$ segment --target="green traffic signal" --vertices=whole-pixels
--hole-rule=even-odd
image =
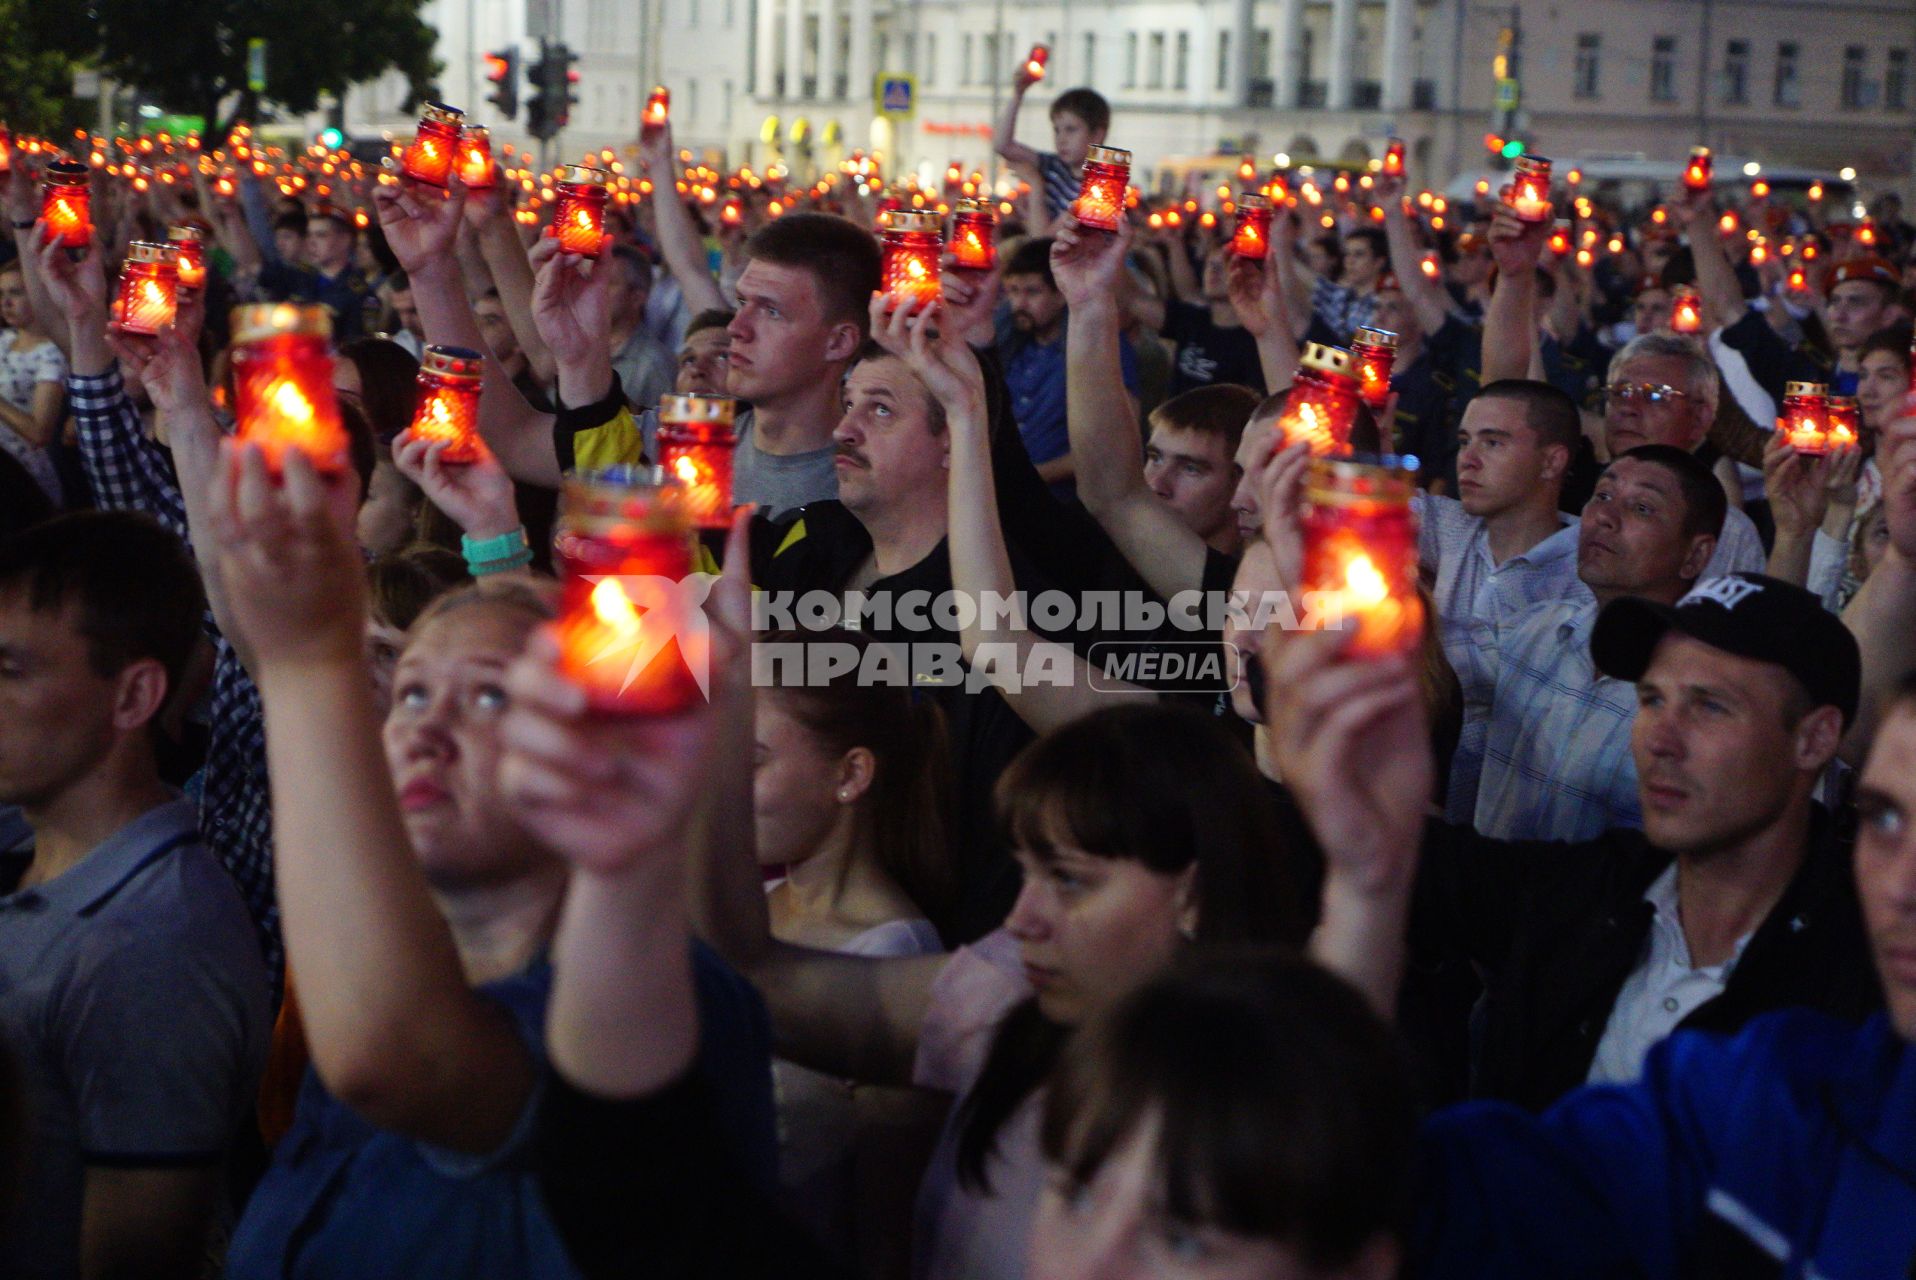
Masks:
[[[345,135],[339,127],[328,127],[320,132],[317,139],[320,144],[330,150],[337,150],[345,144]]]
[[[1500,153],[1505,159],[1514,159],[1523,155],[1526,150],[1526,145],[1523,141],[1514,139],[1505,143]]]

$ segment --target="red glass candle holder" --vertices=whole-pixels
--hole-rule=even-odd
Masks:
[[[173,250],[179,288],[189,290],[198,290],[204,287],[206,280],[205,242],[202,229],[190,224],[174,224],[168,228],[168,243]]]
[[[1126,206],[1126,195],[1132,158],[1129,150],[1095,145],[1090,147],[1083,170],[1080,194],[1072,204],[1072,213],[1082,225],[1096,230],[1115,231]]]
[[[670,94],[666,86],[654,86],[649,95],[642,116],[642,137],[650,137],[667,124],[669,117]]]
[[[58,161],[48,165],[43,179],[42,216],[60,244],[71,250],[84,249],[90,242],[93,230],[90,213],[89,169],[84,165],[67,161]]]
[[[1270,245],[1270,231],[1273,213],[1269,199],[1255,192],[1238,195],[1236,221],[1229,249],[1235,256],[1262,261],[1268,256]]]
[[[415,139],[402,153],[401,168],[406,177],[434,186],[446,187],[460,149],[463,112],[442,103],[428,102],[423,108]]]
[[[1549,238],[1548,245],[1553,255],[1560,257],[1567,256],[1571,253],[1573,246],[1574,229],[1571,221],[1559,219],[1555,224]]]
[[[605,211],[609,193],[606,188],[606,171],[592,166],[570,165],[565,167],[556,186],[558,195],[552,232],[558,239],[563,252],[594,258],[600,257],[604,248]]]
[[[941,259],[943,248],[939,216],[934,213],[902,210],[894,213],[882,234],[883,256],[883,283],[891,305],[929,303],[941,295]]]
[[[0,126],[0,174],[5,174],[11,172],[11,160],[12,138],[10,133],[4,126]]]
[[[481,456],[477,424],[484,366],[481,354],[461,347],[430,345],[425,348],[416,381],[420,396],[409,428],[415,436],[425,440],[447,442],[440,458],[447,463],[469,463]]]
[[[1857,244],[1870,248],[1876,247],[1879,241],[1878,231],[1874,220],[1866,217],[1859,221],[1854,232],[1854,238]]]
[[[1698,290],[1689,286],[1677,286],[1673,292],[1670,326],[1673,332],[1682,335],[1692,335],[1702,332],[1702,303]]]
[[[998,218],[989,200],[968,198],[959,200],[954,210],[950,248],[957,265],[963,269],[985,271],[993,270],[997,263],[995,236]]]
[[[1350,437],[1359,401],[1359,385],[1350,351],[1317,343],[1307,343],[1301,356],[1299,371],[1288,393],[1279,424],[1283,446],[1305,441],[1314,455],[1348,454]]]
[[[561,611],[556,625],[562,674],[582,686],[594,711],[616,715],[669,715],[688,709],[700,696],[709,658],[709,635],[679,584],[692,572],[692,538],[676,486],[663,484],[657,467],[579,476],[567,482],[554,536],[555,564],[562,583]]]
[[[730,397],[668,393],[660,398],[658,435],[661,469],[681,487],[681,505],[692,524],[699,529],[727,529],[731,523],[734,462],[737,440],[734,429],[735,403]]]
[[[1038,82],[1045,78],[1050,49],[1045,44],[1036,44],[1029,51],[1025,65],[1026,74],[1031,81]]]
[[[1538,223],[1550,218],[1551,161],[1543,156],[1526,155],[1518,158],[1516,168],[1506,202],[1519,220],[1528,223]]]
[[[235,381],[239,440],[260,446],[272,471],[281,471],[285,454],[295,449],[306,453],[318,469],[336,471],[349,467],[349,449],[334,390],[330,312],[320,304],[250,304],[234,309],[232,363]]]
[[[1301,588],[1305,605],[1327,621],[1337,621],[1354,632],[1344,653],[1348,658],[1367,659],[1412,655],[1420,646],[1425,610],[1418,589],[1418,536],[1412,508],[1416,469],[1394,458],[1361,460],[1317,459],[1311,465],[1299,514],[1304,550]]]
[[[1706,191],[1711,188],[1713,177],[1712,149],[1702,146],[1692,147],[1690,158],[1683,172],[1683,186],[1690,191]]]
[[[1401,177],[1405,175],[1406,144],[1403,139],[1393,137],[1388,140],[1386,152],[1382,164],[1382,173],[1389,177]]]
[[[132,334],[156,335],[174,322],[179,281],[171,245],[137,241],[130,244],[119,282],[113,311],[121,329]]]
[[[1828,400],[1826,384],[1790,381],[1786,384],[1784,401],[1777,429],[1786,433],[1786,442],[1800,454],[1815,456],[1828,452]]]
[[[491,149],[489,130],[484,126],[468,125],[461,131],[457,155],[457,169],[462,184],[469,189],[486,190],[497,186],[497,179]]]
[[[1831,449],[1844,449],[1857,447],[1860,441],[1861,419],[1860,403],[1855,396],[1832,396],[1828,397],[1826,404],[1827,447]]]
[[[1359,385],[1359,395],[1362,402],[1374,411],[1383,411],[1388,401],[1398,339],[1396,332],[1370,327],[1360,327],[1353,336],[1351,351],[1352,361]]]

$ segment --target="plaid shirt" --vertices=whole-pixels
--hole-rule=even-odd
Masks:
[[[215,648],[208,751],[203,774],[200,816],[201,836],[235,880],[257,928],[270,972],[279,973],[282,955],[273,877],[271,816],[263,720],[258,691],[208,611],[202,623]],[[149,437],[137,409],[127,395],[117,365],[98,376],[69,375],[67,389],[77,428],[84,470],[102,507],[145,512],[187,541],[186,507],[168,450]]]
[[[1474,825],[1486,837],[1509,840],[1591,840],[1609,828],[1642,826],[1630,739],[1637,698],[1634,684],[1598,674],[1589,655],[1589,640],[1599,608],[1594,596],[1580,585],[1574,598],[1537,605],[1515,618],[1504,629]]]
[[[1311,304],[1314,314],[1337,335],[1339,342],[1347,342],[1358,327],[1372,325],[1378,301],[1376,293],[1363,294],[1323,277],[1318,277],[1312,285]]]
[[[1537,603],[1562,599],[1582,591],[1576,572],[1577,530],[1569,516],[1562,517],[1565,527],[1536,545],[1497,564],[1492,557],[1485,521],[1467,513],[1457,499],[1420,494],[1416,500],[1420,523],[1420,563],[1432,581],[1431,592],[1442,648],[1461,685],[1464,714],[1459,743],[1451,763],[1446,804],[1446,820],[1466,825],[1473,820],[1497,680],[1500,637],[1509,620]]]

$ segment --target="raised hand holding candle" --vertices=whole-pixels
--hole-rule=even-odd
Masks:
[[[642,137],[650,138],[668,123],[670,97],[669,90],[664,86],[654,86],[649,96],[642,115]]]
[[[1405,173],[1406,144],[1402,138],[1389,138],[1381,170],[1386,177],[1403,177]]]
[[[1551,165],[1550,159],[1540,156],[1526,155],[1519,158],[1506,201],[1518,220],[1528,223],[1539,223],[1551,217],[1550,205]]]
[[[493,188],[497,182],[491,149],[489,130],[483,126],[469,125],[462,130],[459,141],[457,170],[462,184],[469,189],[484,190]]]
[[[277,474],[289,449],[304,451],[319,470],[339,471],[349,467],[349,441],[341,422],[333,381],[333,358],[330,351],[331,322],[329,310],[318,304],[275,303],[240,306],[233,313],[234,344],[232,353],[239,439],[262,448],[270,468]]]
[[[1097,230],[1115,231],[1126,206],[1126,194],[1131,164],[1131,153],[1124,149],[1094,145],[1089,148],[1083,171],[1080,193],[1072,205],[1072,213],[1083,226]]]
[[[1417,529],[1411,506],[1416,474],[1414,462],[1392,458],[1354,460],[1321,458],[1312,461],[1299,514],[1304,551],[1301,588],[1305,602],[1322,616],[1340,618],[1354,633],[1345,650],[1346,658],[1371,659],[1415,654],[1421,642],[1425,610],[1418,589]]]
[[[902,210],[894,213],[882,234],[884,287],[891,304],[932,302],[942,293],[941,271],[942,241],[939,216],[934,213]]]
[[[1787,443],[1800,454],[1814,456],[1828,452],[1828,401],[1827,384],[1791,381],[1786,384],[1781,417],[1777,429],[1786,432]]]
[[[1698,291],[1690,286],[1677,286],[1673,292],[1670,326],[1673,332],[1682,335],[1694,335],[1702,330],[1702,303]]]
[[[446,445],[440,460],[449,463],[469,463],[480,457],[477,432],[477,419],[483,374],[483,359],[478,352],[459,347],[430,345],[425,348],[416,381],[419,397],[410,428],[415,436],[428,441],[443,441]]]
[[[1241,194],[1237,201],[1236,222],[1230,244],[1230,251],[1235,256],[1262,261],[1268,256],[1270,245],[1270,228],[1273,217],[1273,210],[1267,197],[1254,193]]]
[[[70,250],[85,249],[90,242],[93,230],[90,213],[89,169],[84,165],[67,161],[58,161],[48,165],[43,179],[42,216],[59,243]]]
[[[1695,192],[1708,191],[1712,185],[1713,175],[1712,153],[1710,148],[1699,146],[1692,148],[1691,155],[1683,174],[1683,184],[1686,189]]]
[[[1350,351],[1317,343],[1307,343],[1301,356],[1299,370],[1290,389],[1278,424],[1284,447],[1304,440],[1314,455],[1347,454],[1357,408],[1359,387]]]
[[[1035,83],[1041,81],[1045,78],[1049,52],[1048,46],[1041,44],[1032,46],[1025,63],[1024,71],[1028,81]]]
[[[155,336],[174,322],[177,304],[178,276],[174,251],[170,245],[145,242],[133,242],[129,246],[113,309],[120,328],[126,333]]]
[[[1397,334],[1391,331],[1370,327],[1359,327],[1353,338],[1351,353],[1359,386],[1359,396],[1363,403],[1374,411],[1381,411],[1386,407],[1390,392],[1390,383],[1396,354]]]
[[[558,194],[553,225],[548,234],[557,236],[562,252],[595,258],[602,254],[605,240],[604,227],[605,210],[609,194],[605,186],[606,171],[592,166],[568,165],[563,170],[556,187]]]
[[[556,628],[561,651],[560,670],[585,690],[596,712],[619,715],[667,715],[687,709],[701,695],[709,653],[709,631],[680,584],[692,572],[692,539],[676,485],[664,484],[658,468],[640,468],[628,475],[590,474],[567,481],[554,540],[555,562],[562,584],[561,612]]]
[[[447,187],[459,150],[463,112],[444,103],[428,102],[423,109],[414,141],[405,149],[401,161],[402,172],[409,178],[434,186]]]
[[[662,470],[682,488],[681,505],[692,524],[699,529],[727,529],[731,520],[734,463],[737,439],[734,429],[735,403],[730,397],[702,395],[670,394],[660,397],[658,434]]]
[[[958,267],[968,270],[989,271],[997,265],[995,237],[997,216],[988,200],[968,198],[960,200],[955,207],[952,233],[949,247]]]

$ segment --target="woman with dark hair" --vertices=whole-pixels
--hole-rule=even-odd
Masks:
[[[409,426],[417,400],[416,377],[420,363],[397,343],[385,338],[361,338],[342,345],[334,366],[334,385],[341,402],[358,410],[371,426],[376,444],[374,469],[358,517],[357,536],[362,546],[376,556],[395,551],[414,540],[425,500],[420,488],[397,470],[392,458],[392,441]]]

